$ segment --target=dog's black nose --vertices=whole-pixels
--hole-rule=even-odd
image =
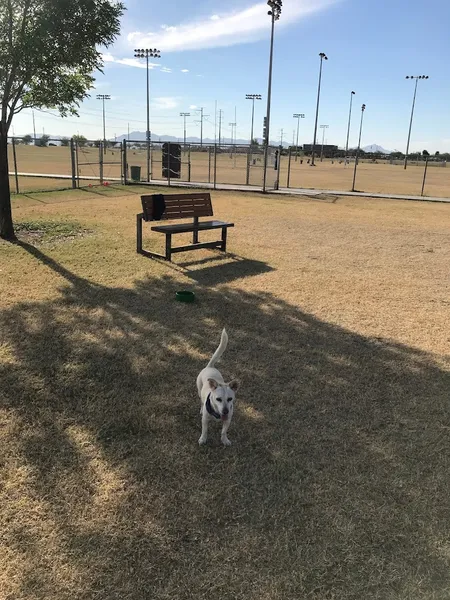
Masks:
[[[228,409],[224,409],[222,414],[224,415],[228,415],[229,414],[229,410]]]

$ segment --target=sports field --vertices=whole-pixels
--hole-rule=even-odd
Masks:
[[[214,156],[213,146],[206,152],[182,152],[181,180],[194,182],[245,185],[247,181],[247,156],[223,151]],[[363,192],[414,195],[420,195],[424,176],[424,164],[411,164],[405,172],[402,165],[365,162],[361,161],[358,167],[355,189]],[[292,157],[289,182],[291,188],[323,189],[337,191],[348,191],[352,190],[354,164],[346,166],[338,161],[318,160],[315,167],[308,165],[306,159],[296,161]],[[44,148],[20,145],[16,147],[18,172],[71,175],[70,149],[66,147],[54,147]],[[450,197],[450,165],[447,169],[430,162],[428,169],[425,188],[425,195],[439,197]],[[78,172],[82,178],[99,178],[99,150],[95,148],[80,148],[78,154]],[[104,180],[121,177],[121,149],[109,149],[104,157]],[[20,190],[47,189],[70,185],[71,181],[54,180],[19,177]],[[260,154],[252,156],[248,173],[248,184],[262,187],[263,175],[263,158]],[[146,180],[146,150],[129,148],[127,155],[128,166],[141,166],[141,178]],[[162,178],[161,150],[152,151],[152,177],[157,180]],[[286,187],[288,180],[288,157],[282,156],[279,177],[279,187]],[[279,173],[274,170],[272,157],[267,178],[268,187],[274,187]],[[13,171],[12,151],[10,147],[10,171]],[[89,181],[81,180],[80,185],[88,185]],[[14,190],[15,180],[11,177],[11,184]]]
[[[448,600],[450,587],[450,470],[449,205],[326,196],[297,199],[270,195],[217,192],[212,197],[216,217],[235,222],[229,233],[229,255],[202,250],[176,256],[174,265],[151,260],[135,253],[135,214],[141,210],[139,196],[145,189],[116,186],[14,197],[14,215],[20,231],[20,244],[0,243],[0,537],[0,597],[10,600],[173,600]],[[231,340],[220,367],[227,377],[242,381],[230,435],[234,446],[224,450],[213,427],[208,445],[199,449],[200,417],[194,379],[216,349],[224,325]],[[176,290],[195,290],[198,302],[190,306],[175,302]],[[157,251],[164,241],[146,227],[145,245]]]

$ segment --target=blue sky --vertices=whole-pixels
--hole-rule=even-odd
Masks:
[[[319,123],[329,125],[325,140],[341,147],[345,144],[350,91],[356,91],[350,144],[356,146],[361,103],[367,104],[362,145],[377,143],[389,149],[405,150],[414,85],[405,75],[429,75],[430,80],[420,81],[410,150],[450,151],[450,80],[448,76],[450,5],[449,0],[376,0],[284,0],[281,18],[276,27],[272,111],[271,140],[279,140],[281,127],[286,140],[291,141],[295,124],[292,113],[306,113],[301,123],[300,143],[312,142],[320,51],[330,58],[324,65]],[[96,88],[80,109],[80,118],[60,119],[47,113],[35,112],[37,131],[68,136],[78,132],[91,139],[102,138],[101,105],[95,98],[96,93],[110,94],[112,98],[107,105],[107,138],[126,133],[129,121],[131,130],[146,131],[145,69],[133,57],[134,47],[157,47],[162,55],[151,71],[151,128],[154,136],[166,134],[182,137],[183,129],[180,111],[189,111],[188,135],[200,135],[194,107],[203,106],[208,117],[203,136],[214,138],[215,100],[224,111],[225,137],[230,137],[230,126],[237,106],[237,138],[249,139],[251,102],[245,100],[245,93],[262,93],[263,100],[257,103],[255,134],[261,136],[266,103],[270,24],[265,1],[249,0],[177,0],[126,0],[127,11],[123,19],[121,35],[114,46],[105,51],[105,74],[98,74]],[[24,111],[13,123],[16,135],[32,132],[31,112]]]

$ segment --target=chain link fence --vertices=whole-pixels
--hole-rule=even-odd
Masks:
[[[295,150],[271,146],[266,150],[260,145],[203,144],[184,144],[153,141],[148,147],[147,142],[128,140],[117,143],[104,143],[73,139],[42,139],[30,140],[30,135],[23,138],[9,138],[8,152],[11,191],[17,193],[83,187],[106,184],[149,183],[173,186],[183,185],[260,190],[270,191],[280,189],[309,189],[345,192],[352,189],[355,164],[354,159],[330,158],[318,159],[314,167],[306,154]],[[426,161],[410,161],[405,171],[402,161],[390,159],[359,159],[357,167],[356,190],[369,193],[450,197],[450,172],[446,162],[433,157]]]

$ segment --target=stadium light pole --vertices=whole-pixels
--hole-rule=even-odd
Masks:
[[[356,174],[357,168],[360,149],[362,132],[363,122],[364,112],[366,108],[366,104],[363,104],[361,110],[361,121],[360,126],[359,137],[358,146],[355,159],[355,163],[353,181],[352,190],[350,191],[354,192],[355,190]]]
[[[99,94],[96,96],[98,100],[102,100],[103,106],[103,136],[104,154],[106,154],[106,131],[105,110],[105,100],[110,100],[112,96],[103,94]]]
[[[299,113],[295,113],[297,114],[293,114],[293,118],[298,120],[297,121],[297,125],[296,144],[296,152],[295,161],[298,161],[298,156],[299,136],[299,127],[300,119],[304,119],[305,118],[305,114]]]
[[[255,104],[255,100],[262,100],[262,96],[259,94],[246,94],[246,99],[248,100],[252,100],[252,119],[251,130],[250,145],[254,144],[253,143],[254,129],[254,118]]]
[[[279,20],[282,12],[282,0],[268,0],[267,4],[272,9],[268,11],[268,15],[271,16],[271,32],[270,53],[269,66],[268,89],[266,120],[266,127],[264,144],[265,144],[264,162],[263,185],[263,192],[266,191],[267,167],[268,159],[268,154],[270,135],[270,122],[271,100],[272,81],[273,61],[274,34],[275,28],[275,22]]]
[[[346,145],[345,159],[344,163],[346,167],[347,164],[348,155],[349,139],[350,129],[351,123],[352,105],[353,97],[356,93],[353,91],[351,91],[350,105],[349,114],[348,127]]]
[[[147,87],[147,130],[146,134],[147,150],[147,181],[149,182],[151,179],[151,143],[150,120],[150,93],[149,70],[149,58],[160,58],[161,56],[160,51],[156,49],[144,49],[135,49],[134,53],[135,58],[146,58]]]
[[[320,98],[321,84],[322,72],[323,60],[328,60],[328,56],[322,52],[319,54],[320,58],[320,66],[318,88],[317,101],[315,122],[314,135],[313,147],[312,151],[311,166],[315,166],[315,152],[317,136],[317,131],[319,110]]]
[[[418,76],[406,76],[406,79],[416,79],[412,108],[411,115],[407,145],[404,164],[404,168],[406,171],[408,158],[410,141],[414,113],[416,97],[417,91],[418,81],[423,79],[427,79],[430,77],[425,75]]]
[[[180,116],[184,118],[184,148],[186,148],[186,118],[191,116],[190,113],[186,112],[180,112]]]
[[[320,125],[320,127],[323,131],[322,142],[321,151],[320,162],[323,162],[323,156],[324,144],[325,130],[329,128],[329,125]]]

